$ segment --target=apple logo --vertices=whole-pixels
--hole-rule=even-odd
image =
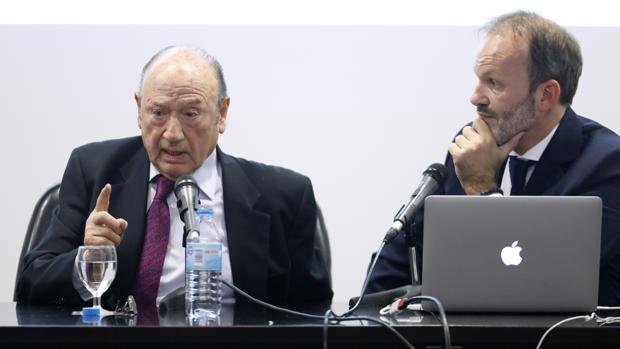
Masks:
[[[508,266],[511,265],[517,266],[522,262],[522,258],[520,255],[522,248],[517,245],[519,241],[514,241],[511,246],[507,246],[502,249],[501,254],[501,258],[504,264]]]

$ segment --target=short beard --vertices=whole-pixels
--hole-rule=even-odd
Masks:
[[[506,143],[516,135],[523,131],[527,131],[534,123],[536,119],[534,103],[534,98],[532,94],[528,94],[524,99],[516,103],[504,112],[497,112],[485,106],[478,106],[477,111],[491,116],[497,120],[497,127],[490,128],[498,145],[502,145]]]

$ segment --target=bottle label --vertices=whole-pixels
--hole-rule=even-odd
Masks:
[[[200,270],[221,272],[221,264],[222,244],[196,243],[187,243],[186,252],[186,268],[189,270]]]

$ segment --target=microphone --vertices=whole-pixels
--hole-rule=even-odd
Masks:
[[[177,197],[177,207],[179,211],[180,217],[184,223],[183,247],[185,247],[188,234],[191,234],[191,238],[197,237],[200,235],[198,222],[196,212],[196,208],[198,205],[198,186],[192,176],[186,175],[177,178],[174,189],[175,196]]]
[[[447,169],[443,164],[435,163],[429,166],[423,173],[423,178],[421,183],[412,195],[408,203],[402,206],[396,215],[393,223],[384,237],[384,242],[387,243],[393,239],[402,231],[404,227],[411,223],[414,217],[420,210],[423,207],[425,198],[431,195],[441,186],[442,186],[447,176]]]

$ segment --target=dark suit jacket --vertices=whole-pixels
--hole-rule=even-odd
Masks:
[[[524,195],[569,196],[599,196],[603,202],[602,236],[599,294],[599,305],[620,305],[620,137],[608,129],[593,121],[575,114],[571,108],[567,108],[557,130],[541,157],[525,189]],[[385,248],[377,264],[369,285],[369,292],[384,290],[412,283],[409,273],[408,255],[404,238],[401,236]],[[455,195],[466,195],[456,176],[452,157],[448,154],[445,163],[448,169],[448,176],[440,194]],[[421,239],[416,246],[421,255]],[[499,183],[503,173],[498,173]],[[418,255],[418,261],[423,259]]]
[[[262,300],[281,305],[305,302],[328,302],[332,296],[328,271],[314,249],[317,210],[311,183],[307,177],[286,169],[262,164],[226,155],[217,147],[218,157],[222,170],[225,218],[233,278],[236,286]],[[109,213],[118,218],[125,218],[129,224],[121,243],[117,248],[118,266],[116,278],[103,299],[104,304],[112,306],[133,292],[142,248],[146,217],[146,205],[149,174],[149,161],[140,136],[89,144],[78,148],[72,152],[61,184],[59,208],[55,211],[49,228],[41,242],[26,255],[23,272],[18,285],[18,302],[60,302],[83,303],[72,285],[72,270],[77,247],[83,243],[85,221],[93,209],[100,190],[107,183],[113,185]]]

